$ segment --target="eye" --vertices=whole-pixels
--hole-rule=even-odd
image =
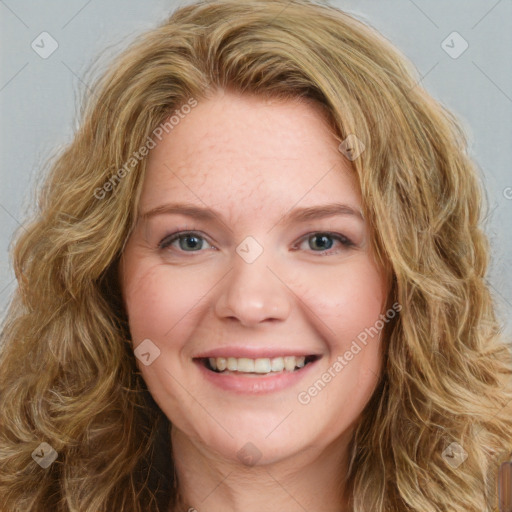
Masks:
[[[317,252],[323,255],[330,254],[340,252],[335,250],[331,250],[336,240],[343,248],[347,249],[351,247],[355,247],[355,244],[349,239],[343,235],[338,233],[322,232],[317,232],[315,233],[309,234],[302,238],[298,249],[304,242],[308,242],[309,246],[314,249],[313,252]]]
[[[293,248],[303,249],[299,246],[308,241],[309,246],[313,251],[323,255],[334,254],[340,252],[332,248],[336,242],[343,248],[347,249],[356,245],[353,242],[342,234],[326,232],[311,233],[302,238],[298,245]],[[167,236],[159,243],[158,248],[164,250],[172,246],[178,241],[178,250],[182,252],[201,252],[201,249],[205,248],[205,244],[212,248],[216,248],[208,243],[205,238],[195,231],[180,231]]]
[[[158,249],[166,249],[176,242],[179,242],[179,249],[184,252],[200,252],[205,243],[211,246],[206,240],[206,239],[197,233],[192,231],[180,231],[165,237],[158,245]]]

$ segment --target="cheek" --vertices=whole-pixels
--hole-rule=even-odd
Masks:
[[[325,337],[340,351],[348,343],[366,329],[374,325],[383,311],[386,295],[381,274],[377,270],[366,257],[355,259],[348,264],[338,268],[332,267],[328,275],[321,278],[316,274],[311,276],[311,281],[305,289],[305,301],[318,318],[323,321]]]
[[[126,284],[126,305],[133,341],[153,337],[161,340],[180,326],[186,323],[186,317],[191,314],[211,287],[206,280],[190,273],[177,270],[172,272],[167,265],[160,264],[146,265],[140,264],[132,275],[127,272],[130,276]]]

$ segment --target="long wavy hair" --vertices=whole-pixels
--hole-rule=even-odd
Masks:
[[[147,159],[132,157],[175,111],[192,100],[201,101],[218,88],[280,99],[310,98],[325,108],[332,131],[341,143],[352,133],[366,146],[353,162],[377,260],[393,275],[389,303],[398,302],[403,309],[384,334],[384,371],[353,436],[347,480],[353,512],[418,511],[480,512],[497,509],[497,468],[512,453],[511,357],[486,280],[490,248],[483,230],[484,195],[478,171],[468,155],[465,133],[454,115],[424,91],[415,68],[377,31],[338,9],[304,0],[209,0],[182,7],[157,27],[141,35],[105,69],[84,101],[80,121],[72,142],[51,159],[33,213],[13,239],[12,258],[18,285],[2,325],[0,375],[0,494],[4,511],[106,512],[179,510],[169,435],[169,422],[153,401],[136,366],[118,281],[118,261],[135,222]],[[31,456],[44,441],[58,453],[56,461],[44,470]],[[468,456],[457,468],[447,460],[460,446]]]

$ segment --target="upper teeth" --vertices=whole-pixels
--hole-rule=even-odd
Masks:
[[[305,356],[285,356],[283,357],[250,359],[246,358],[223,357],[209,358],[209,365],[215,370],[222,371],[226,370],[248,373],[260,373],[279,372],[285,369],[292,372],[296,367],[300,368],[305,365]]]

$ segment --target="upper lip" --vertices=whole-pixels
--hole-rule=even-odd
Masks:
[[[315,352],[310,350],[287,348],[270,348],[239,346],[227,346],[213,349],[195,355],[194,358],[212,358],[223,357],[246,358],[252,359],[263,358],[271,358],[287,356],[305,356],[320,355]]]

